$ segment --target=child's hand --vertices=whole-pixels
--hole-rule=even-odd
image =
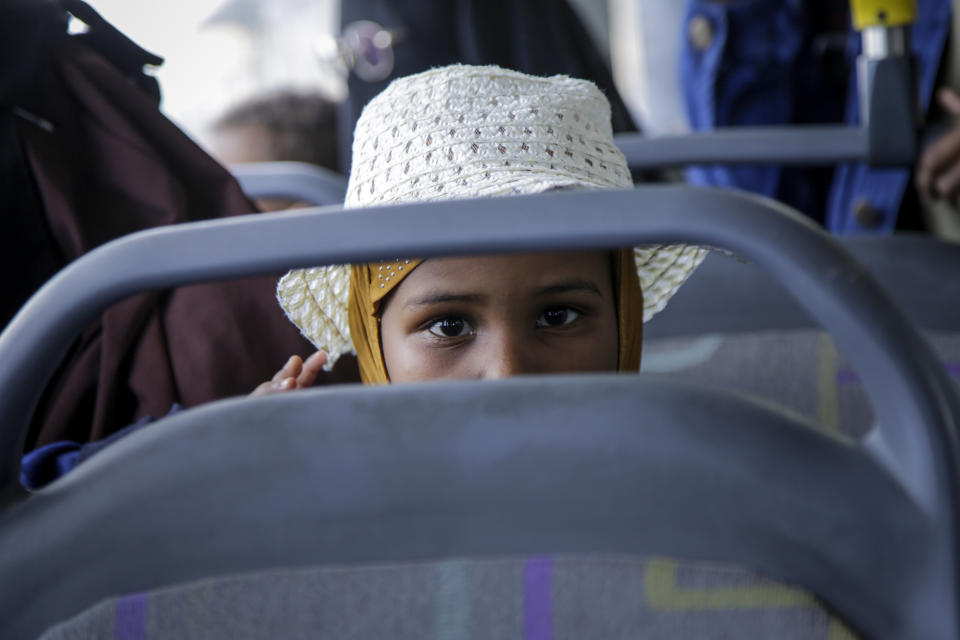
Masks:
[[[326,362],[327,358],[327,353],[321,350],[309,356],[305,362],[297,355],[291,356],[281,370],[274,375],[271,381],[262,383],[252,392],[250,396],[259,396],[300,389],[308,388],[312,386],[317,376]]]

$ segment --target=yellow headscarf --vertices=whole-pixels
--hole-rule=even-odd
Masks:
[[[367,384],[384,384],[390,381],[382,352],[379,320],[383,299],[423,260],[401,260],[392,262],[352,265],[351,270],[348,304],[349,326],[358,361],[362,381]],[[615,255],[614,285],[618,326],[618,371],[635,372],[639,369],[642,345],[643,317],[643,294],[639,283],[633,249],[618,250]]]

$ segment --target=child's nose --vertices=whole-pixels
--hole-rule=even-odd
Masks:
[[[491,339],[487,346],[487,350],[482,378],[487,379],[500,379],[527,373],[534,373],[533,369],[529,364],[530,358],[525,357],[523,342],[520,336],[514,335],[510,332],[505,332]]]

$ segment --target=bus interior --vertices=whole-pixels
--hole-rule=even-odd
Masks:
[[[194,152],[174,201],[189,202],[189,216],[98,238],[23,297],[0,335],[0,638],[568,638],[960,638],[960,496],[960,278],[960,246],[934,233],[835,233],[783,201],[731,187],[684,184],[682,170],[695,165],[907,169],[942,130],[924,126],[917,108],[917,71],[908,42],[919,4],[911,0],[854,0],[846,11],[862,45],[856,68],[859,121],[742,126],[655,136],[622,130],[614,138],[638,180],[634,188],[344,209],[345,173],[296,160],[221,164],[161,127],[144,137],[176,161]],[[709,255],[667,309],[646,325],[641,374],[572,374],[395,385],[325,384],[306,391],[265,397],[224,397],[196,405],[124,437],[43,488],[27,491],[20,482],[21,458],[38,440],[38,406],[56,406],[59,372],[110,309],[141,294],[276,274],[320,264],[353,264],[396,258],[679,244],[710,247]],[[96,13],[81,1],[12,2],[10,12],[75,17],[95,27]],[[290,211],[203,216],[216,197],[243,207],[263,199],[310,204]],[[31,185],[56,182],[40,169],[42,123],[20,137],[32,163]],[[100,55],[134,45],[113,35],[84,47]],[[108,124],[137,105],[117,99],[99,112]],[[156,188],[133,178],[147,163],[124,175],[137,206],[136,192]],[[38,107],[18,105],[20,121],[36,125]],[[115,198],[102,209],[103,220],[118,216]],[[643,177],[665,171],[675,179],[649,182]],[[111,87],[105,72],[86,79]]]

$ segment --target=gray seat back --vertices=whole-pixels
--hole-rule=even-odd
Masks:
[[[320,206],[342,204],[345,197],[347,180],[343,175],[312,164],[288,161],[248,163],[231,165],[230,169],[245,193],[253,199],[270,198],[300,200]]]
[[[671,301],[669,306],[645,326],[645,338],[687,337],[708,334],[726,334],[819,329],[819,325],[800,301],[791,296],[789,289],[769,274],[761,265],[719,253],[709,255]],[[925,235],[899,234],[885,237],[843,237],[833,239],[865,266],[904,312],[915,327],[925,330],[954,333],[960,332],[960,280],[947,274],[960,273],[960,246]]]
[[[819,230],[783,206],[741,194],[673,187],[385,207],[319,215],[312,211],[195,224],[137,234],[90,253],[47,284],[0,336],[0,383],[10,399],[0,407],[0,476],[9,505],[0,518],[0,574],[29,576],[29,581],[0,584],[0,612],[12,637],[29,637],[107,597],[217,575],[289,566],[406,561],[442,557],[571,552],[667,554],[741,564],[815,592],[858,629],[871,636],[956,638],[957,396],[934,355],[867,272]],[[79,330],[104,306],[138,290],[322,263],[488,251],[610,248],[627,244],[683,241],[727,248],[769,269],[832,335],[861,375],[879,424],[863,444],[837,439],[788,412],[732,394],[658,379],[613,376],[532,378],[490,383],[438,383],[413,387],[327,390],[280,398],[231,400],[193,410],[123,441],[43,492],[24,500],[16,492],[19,451],[40,388]]]

